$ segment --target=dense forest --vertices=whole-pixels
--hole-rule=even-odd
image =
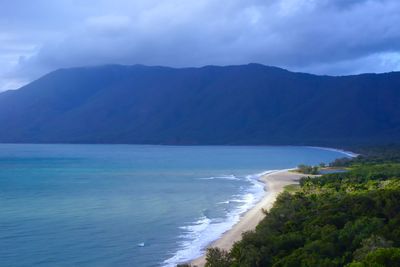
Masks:
[[[265,218],[257,227],[255,231],[243,234],[243,239],[239,242],[228,252],[213,248],[207,251],[207,267],[239,266],[244,267],[269,266],[322,266],[326,267],[333,266],[365,267],[370,266],[400,266],[400,148],[390,146],[385,148],[364,150],[363,155],[351,160],[338,160],[331,164],[348,168],[348,172],[328,174],[313,178],[309,177],[301,178],[300,187],[296,192],[283,192],[278,198],[273,208],[267,213]]]
[[[333,77],[291,72],[283,69],[255,64],[235,66],[212,66],[178,69],[165,67],[127,66],[115,65],[62,69],[52,72],[17,90],[0,93],[0,142],[7,143],[96,143],[206,145],[303,145],[326,146],[373,145],[400,140],[400,108],[400,72]]]

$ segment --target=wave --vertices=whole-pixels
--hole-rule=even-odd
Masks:
[[[330,151],[338,152],[343,154],[349,157],[351,157],[353,158],[358,156],[361,155],[353,152],[341,149],[326,147],[310,146],[307,147],[314,148]]]
[[[224,176],[218,176],[212,177],[200,178],[197,179],[201,180],[213,180],[217,179],[230,180],[237,180],[237,181],[241,180],[241,179],[233,175],[228,175]]]
[[[244,194],[233,196],[234,198],[225,202],[221,202],[218,204],[228,204],[234,202],[240,204],[232,210],[228,211],[225,218],[210,218],[204,215],[194,222],[180,227],[184,232],[180,237],[182,240],[179,245],[179,250],[171,257],[163,262],[162,265],[166,267],[175,267],[178,263],[188,262],[202,256],[208,245],[222,236],[227,231],[231,229],[235,224],[239,222],[241,215],[253,207],[259,202],[265,193],[264,188],[265,184],[259,181],[261,176],[274,172],[270,170],[265,172],[245,176],[244,179],[236,178],[242,180],[246,180],[251,183],[251,186],[245,190]],[[215,179],[221,179],[221,177],[217,178],[213,177]]]
[[[221,205],[222,204],[240,203],[244,203],[246,201],[242,199],[233,199],[229,200],[216,203]]]

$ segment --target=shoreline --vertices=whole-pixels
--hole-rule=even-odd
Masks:
[[[361,155],[348,150],[341,149],[329,147],[312,146],[305,146],[307,147],[319,149],[323,150],[332,151],[338,152],[343,154],[349,157],[353,158],[358,156]]]
[[[264,195],[260,201],[259,201],[250,209],[241,216],[239,222],[234,225],[231,229],[222,234],[222,236],[210,244],[207,248],[216,247],[229,251],[234,243],[242,239],[242,235],[244,232],[254,230],[259,223],[265,216],[262,210],[269,210],[273,205],[278,195],[283,191],[285,186],[291,184],[297,184],[300,178],[306,175],[300,173],[290,172],[294,169],[282,169],[284,170],[279,170],[262,175],[258,180],[264,184]],[[192,266],[203,267],[205,264],[205,253],[204,255],[189,262]]]

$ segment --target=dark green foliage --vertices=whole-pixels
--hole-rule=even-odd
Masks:
[[[333,162],[329,164],[329,166],[334,167],[349,167],[353,161],[354,159],[349,158],[345,157],[343,158],[339,158],[334,161]],[[358,156],[357,158],[359,158]]]
[[[379,248],[375,250],[374,250],[367,255],[363,260],[359,261],[352,262],[351,264],[347,265],[347,267],[391,267],[400,266],[400,248]]]
[[[364,239],[361,243],[361,247],[354,252],[352,257],[356,260],[362,260],[371,252],[379,248],[388,248],[393,246],[393,242],[387,240],[380,236],[372,235],[368,238]]]
[[[349,161],[349,172],[324,175],[316,178],[303,178],[300,183],[301,187],[299,191],[293,194],[286,192],[281,194],[263,221],[257,226],[256,231],[245,234],[240,242],[236,243],[228,255],[232,261],[231,266],[246,266],[250,267],[267,266],[347,266],[355,267],[378,266],[400,266],[400,164],[383,158],[377,164],[376,157],[364,159],[362,163],[358,160]]]
[[[294,73],[282,69],[254,64],[239,66],[191,68],[177,69],[163,67],[123,66],[114,65],[95,67],[64,69],[53,72],[16,91],[0,93],[0,142],[67,143],[137,143],[168,144],[283,144],[335,146],[396,142],[400,141],[400,73],[372,74],[338,77],[319,76],[301,73]]]
[[[380,146],[364,147],[350,147],[351,150],[360,154],[360,155],[355,158],[340,158],[331,163],[330,166],[335,167],[347,167],[358,164],[370,164],[393,163],[400,163],[400,144],[396,144],[384,145]]]
[[[231,266],[232,261],[231,260],[229,254],[225,251],[218,248],[209,248],[207,251],[206,258],[207,262],[205,266],[206,267],[227,267]]]
[[[319,173],[319,167],[317,166],[311,166],[302,164],[297,167],[297,171],[304,174],[308,174],[315,175]]]

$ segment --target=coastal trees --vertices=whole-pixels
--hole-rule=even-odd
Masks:
[[[379,248],[387,248],[392,247],[393,243],[392,241],[389,241],[384,238],[380,236],[374,235],[372,235],[368,238],[364,239],[361,243],[361,247],[354,252],[352,257],[356,260],[362,260],[370,253],[374,251]]]
[[[317,166],[312,166],[301,164],[297,167],[297,171],[304,174],[310,174],[315,175],[319,173],[319,167]]]
[[[277,199],[273,207],[257,227],[255,231],[244,234],[242,240],[234,245],[230,252],[213,251],[212,256],[213,262],[221,261],[228,266],[260,267],[264,266],[347,266],[356,267],[379,266],[400,266],[400,165],[397,161],[381,158],[377,162],[376,157],[370,162],[366,159],[349,161],[350,171],[343,173],[333,173],[314,178],[308,177],[300,181],[300,189],[295,193],[284,192]]]
[[[227,267],[231,266],[232,262],[228,252],[225,251],[218,248],[210,248],[207,250],[206,259],[207,263],[206,261],[205,267]]]
[[[374,250],[368,254],[360,261],[355,261],[345,266],[348,267],[370,267],[393,266],[400,266],[400,248],[395,248],[391,247],[393,248],[379,248],[375,250]]]

